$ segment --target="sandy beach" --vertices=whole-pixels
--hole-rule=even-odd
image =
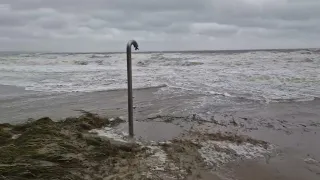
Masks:
[[[238,160],[232,160],[231,155],[225,157],[221,155],[207,156],[207,167],[198,172],[202,179],[262,179],[278,179],[282,180],[305,179],[311,180],[319,178],[320,172],[320,146],[318,142],[320,135],[320,100],[316,99],[312,101],[302,102],[288,102],[264,104],[252,103],[240,111],[227,111],[234,108],[223,107],[210,114],[203,115],[188,111],[189,102],[201,96],[187,96],[171,97],[159,99],[156,94],[158,88],[147,88],[134,91],[134,102],[135,128],[136,138],[146,142],[167,142],[176,139],[202,139],[206,134],[229,133],[239,136],[245,135],[257,140],[262,140],[272,145],[273,149],[261,157],[259,151],[255,152],[256,147],[240,147],[230,144],[225,147],[237,147],[234,151]],[[32,91],[26,91],[20,88],[11,86],[1,86],[1,94],[5,95],[0,104],[1,123],[8,123],[17,124],[25,122],[29,118],[37,119],[43,117],[49,117],[56,121],[71,116],[75,117],[81,114],[78,110],[83,110],[109,117],[120,117],[126,121],[127,99],[126,90],[96,92],[90,93],[79,93],[52,95],[40,95]],[[114,128],[114,131],[127,133],[127,123],[122,123]],[[205,152],[214,153],[209,147],[216,147],[216,145],[209,145]],[[204,134],[199,136],[193,136],[194,132]],[[214,161],[208,157],[215,158],[220,161]],[[241,151],[246,152],[247,155],[241,155]],[[217,145],[223,148],[223,143]],[[14,95],[19,94],[20,99]],[[204,144],[210,141],[203,141]],[[214,141],[210,143],[218,143]]]

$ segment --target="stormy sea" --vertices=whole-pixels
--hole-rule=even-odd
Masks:
[[[206,135],[197,135],[201,148],[197,152],[210,172],[215,171],[214,179],[226,179],[225,174],[231,174],[239,179],[276,179],[319,179],[320,169],[320,49],[291,49],[289,50],[249,50],[213,51],[155,52],[136,52],[132,53],[134,101],[135,134],[145,141],[166,142],[178,137],[185,138],[185,132],[202,133],[206,132]],[[127,120],[127,66],[125,53],[46,53],[0,52],[0,123],[18,124],[48,116],[55,121],[70,117],[77,117],[84,111],[108,117],[120,117],[123,121]],[[111,136],[120,139],[127,133],[126,123],[122,123],[111,130],[95,130],[100,136]],[[171,161],[168,149],[157,149],[154,155],[161,160],[162,164],[153,160],[147,161],[160,169],[150,170],[158,175],[167,158]],[[203,179],[213,179],[213,176],[201,171]],[[192,147],[181,141],[174,146]],[[235,136],[223,136],[216,133],[231,133]],[[239,135],[251,137],[244,140]],[[179,171],[181,178],[187,175]],[[152,146],[153,151],[159,146]]]

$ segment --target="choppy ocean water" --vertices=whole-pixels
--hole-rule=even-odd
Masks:
[[[265,102],[292,101],[309,101],[320,96],[320,51],[315,49],[309,50],[279,50],[257,51],[232,51],[174,52],[133,53],[133,85],[135,89],[142,88],[162,87],[156,93],[159,99],[163,96],[198,95],[205,97],[195,103],[201,106],[230,103],[240,99]],[[127,88],[126,63],[126,53],[20,53],[0,52],[0,84],[16,86],[41,93],[89,92],[123,89]],[[0,96],[4,100],[7,96]]]

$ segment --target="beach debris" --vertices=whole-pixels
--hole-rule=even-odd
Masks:
[[[116,128],[120,124],[126,122],[121,118],[107,118],[79,109],[82,115],[78,117],[72,117],[56,122],[47,117],[36,120],[30,120],[24,124],[13,125],[5,124],[0,124],[0,177],[11,180],[19,178],[26,179],[93,179],[159,179],[183,179],[190,176],[197,177],[200,172],[211,172],[229,162],[250,159],[263,158],[272,153],[272,146],[265,142],[231,133],[208,133],[204,131],[190,131],[178,138],[162,142],[147,141],[141,142],[137,139],[129,138],[128,134]],[[201,118],[194,115],[186,117],[160,116],[148,119],[168,123],[173,122],[176,118],[196,122]]]

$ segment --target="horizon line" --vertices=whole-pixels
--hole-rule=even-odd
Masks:
[[[142,51],[139,48],[139,51],[133,51],[131,52],[140,53],[166,53],[185,52],[219,52],[238,51],[276,51],[287,50],[291,51],[300,50],[316,50],[320,49],[320,48],[316,48],[312,47],[314,48],[271,48],[251,49],[217,49],[211,50],[207,49],[199,50],[156,50]],[[113,53],[125,53],[125,49],[124,51],[24,51],[14,50],[4,51],[0,50],[0,53],[39,53],[56,54],[69,53],[82,54],[99,53],[103,54],[108,53],[112,54]]]

